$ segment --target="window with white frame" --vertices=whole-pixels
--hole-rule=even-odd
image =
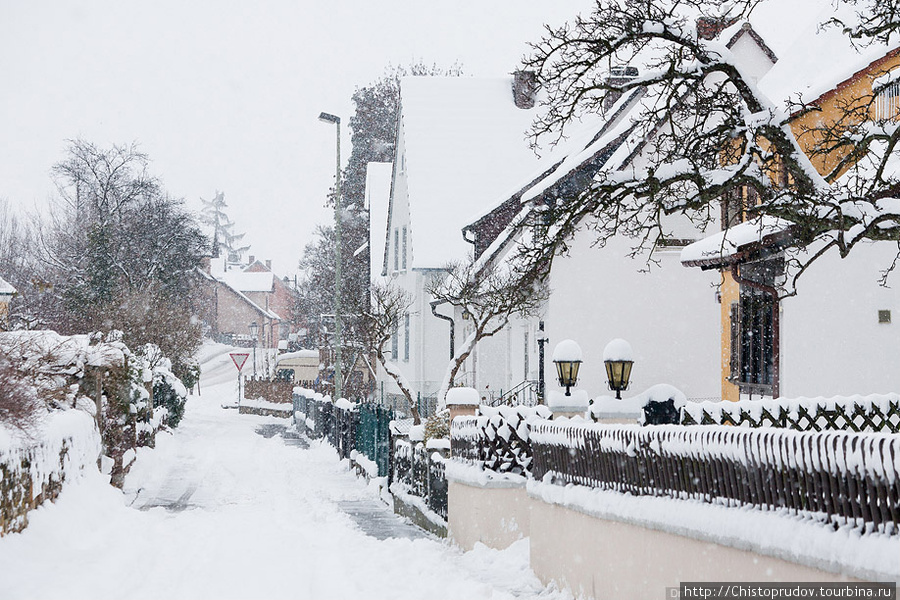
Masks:
[[[403,225],[402,232],[402,270],[407,270],[407,258],[408,242],[407,227]]]
[[[399,268],[399,229],[395,228],[394,231],[394,251],[393,270],[398,272]]]
[[[410,315],[408,312],[404,314],[404,346],[403,361],[409,361],[410,357]]]

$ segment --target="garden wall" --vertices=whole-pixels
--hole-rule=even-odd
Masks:
[[[666,588],[674,588],[687,581],[742,581],[791,582],[808,581],[823,582],[858,581],[853,578],[739,548],[608,518],[601,518],[562,504],[544,501],[534,490],[528,492],[525,485],[497,487],[493,484],[478,484],[453,479],[461,474],[456,470],[450,473],[449,536],[464,550],[471,550],[478,541],[494,549],[502,549],[521,538],[530,536],[530,566],[545,586],[552,583],[570,590],[577,597],[596,598],[667,598]]]
[[[55,500],[62,488],[63,482],[77,478],[86,468],[96,469],[101,450],[100,438],[91,415],[78,409],[52,413],[34,438],[41,439],[39,443],[19,433],[0,427],[0,535],[21,531],[28,525],[28,512],[48,500]]]

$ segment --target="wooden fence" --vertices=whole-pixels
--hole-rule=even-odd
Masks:
[[[900,438],[891,435],[844,432],[802,432],[786,430],[695,426],[664,426],[649,428],[541,421],[531,424],[530,439],[534,458],[530,476],[539,481],[548,475],[555,484],[575,484],[633,494],[695,499],[706,502],[786,511],[812,519],[856,527],[863,532],[875,531],[892,535],[900,535]]]

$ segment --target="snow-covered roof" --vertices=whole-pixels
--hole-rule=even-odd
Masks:
[[[220,274],[219,278],[233,288],[242,292],[269,292],[273,291],[274,283],[274,273],[270,272],[247,272],[230,270]]]
[[[409,195],[412,248],[412,267],[417,268],[434,268],[443,266],[449,261],[464,258],[471,247],[462,238],[461,230],[470,216],[484,209],[507,185],[530,172],[537,160],[526,142],[526,133],[534,116],[533,111],[517,108],[513,102],[512,78],[408,77],[401,80],[402,126],[405,148],[406,169]]]
[[[789,238],[793,222],[770,216],[762,216],[734,226],[686,246],[682,251],[680,257],[682,265],[705,268],[718,268],[737,263],[746,258],[749,253],[761,248],[773,245]]]
[[[0,278],[0,296],[11,296],[17,293],[17,290],[10,284],[1,277]]]
[[[370,263],[370,273],[374,277],[384,272],[385,257],[386,230],[390,198],[393,163],[385,163],[371,162],[367,164],[366,181],[366,189],[365,193],[370,222],[369,235]]]
[[[530,203],[552,188],[589,165],[594,169],[605,168],[619,169],[643,139],[628,140],[628,134],[633,124],[627,117],[643,98],[643,91],[637,90],[623,96],[610,110],[608,116],[586,119],[567,136],[559,141],[537,164],[535,169],[495,199],[488,209],[469,221],[471,226],[517,195],[522,203],[522,209],[484,251],[479,259],[483,263],[492,261],[493,257],[503,252],[517,235],[519,225],[531,209]]]
[[[794,19],[779,19],[774,16],[767,21],[770,30],[776,30],[777,26],[785,27],[784,21],[790,21],[794,34],[771,35],[774,44],[787,46],[777,52],[780,60],[759,83],[760,90],[780,107],[789,98],[796,100],[798,96],[807,102],[814,100],[882,56],[890,50],[898,47],[900,40],[894,39],[890,45],[875,43],[855,48],[839,27],[830,26],[824,28],[820,25],[832,17],[837,17],[853,23],[858,7],[842,3],[836,7],[830,0],[791,0],[809,7],[806,13],[797,12]],[[765,33],[761,33],[766,41],[771,42]]]

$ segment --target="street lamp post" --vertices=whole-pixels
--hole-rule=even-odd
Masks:
[[[257,337],[259,329],[257,322],[253,321],[249,326],[250,334],[252,339],[253,365],[253,376],[255,380],[257,374],[256,369],[256,349],[258,337]]]
[[[342,334],[341,311],[341,228],[341,168],[340,145],[340,117],[322,111],[318,120],[336,125],[336,166],[334,203],[335,203],[335,273],[335,319],[334,342],[335,353],[334,376],[335,392],[334,400],[340,399],[342,394],[342,357],[341,350]]]

